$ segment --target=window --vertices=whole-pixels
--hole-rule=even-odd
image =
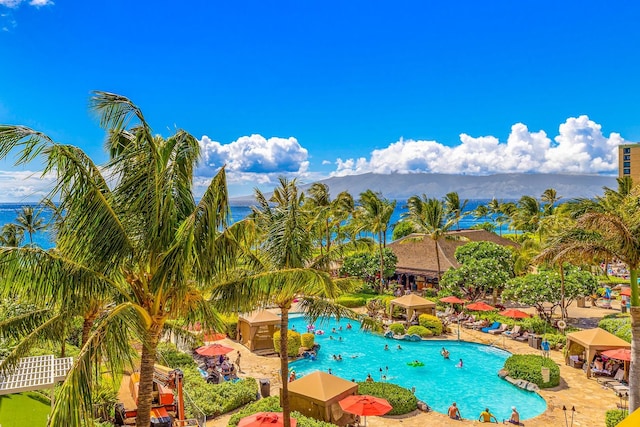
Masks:
[[[630,155],[628,154],[623,156],[623,160],[627,161],[630,160]]]
[[[623,162],[623,167],[626,168],[630,168],[630,162],[626,161],[627,162]]]
[[[626,175],[624,176],[630,175],[630,169],[626,168],[624,169],[623,170],[623,175]]]
[[[623,154],[630,154],[630,148],[626,147],[628,148],[623,148]]]

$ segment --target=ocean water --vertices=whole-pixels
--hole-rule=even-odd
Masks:
[[[314,325],[316,331],[324,331],[320,336],[316,334],[315,341],[320,347],[315,360],[303,359],[290,363],[289,368],[295,370],[297,378],[318,370],[331,373],[347,380],[364,381],[369,373],[376,381],[393,383],[409,389],[415,388],[415,395],[436,411],[445,414],[452,402],[456,402],[464,419],[476,419],[485,408],[489,408],[499,421],[510,418],[511,406],[516,406],[523,420],[534,417],[545,411],[547,405],[544,399],[536,393],[523,390],[498,377],[497,373],[503,366],[510,353],[494,347],[474,343],[438,340],[411,342],[385,338],[378,334],[361,331],[358,322],[341,319],[340,323],[334,319],[320,319]],[[301,316],[293,315],[289,324],[299,332],[307,332],[307,321]],[[450,354],[450,359],[446,360],[439,354],[442,347],[446,347]],[[407,364],[417,360],[423,366],[412,366]],[[333,355],[341,355],[342,361],[334,360]],[[463,368],[455,367],[462,358]],[[347,330],[348,322],[354,327]],[[385,344],[390,349],[384,350]]]
[[[36,206],[32,204],[6,203],[0,203],[0,228],[7,223],[15,222],[20,210],[24,206]],[[38,232],[33,237],[34,243],[46,249],[53,247],[53,236],[48,232]],[[241,220],[250,214],[251,210],[250,206],[231,206],[231,222]],[[392,225],[400,221],[402,214],[406,212],[406,201],[398,201],[394,212],[389,223]],[[460,221],[459,225],[461,229],[468,228],[478,223],[487,221],[487,219],[479,220],[471,215],[468,215]],[[477,199],[470,200],[466,207],[465,212],[470,212],[476,209],[477,205],[489,203],[489,199]],[[45,223],[51,221],[51,210],[44,209],[41,217]],[[28,236],[25,236],[24,243],[28,243]],[[503,232],[507,231],[507,227],[503,226]],[[388,239],[392,238],[389,231]]]

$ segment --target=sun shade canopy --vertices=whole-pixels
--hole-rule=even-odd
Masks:
[[[53,388],[56,383],[64,380],[73,363],[73,357],[61,358],[55,358],[51,355],[22,358],[11,372],[7,374],[0,374],[0,395],[4,395],[48,388]]]

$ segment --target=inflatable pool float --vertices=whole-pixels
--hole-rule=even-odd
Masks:
[[[409,366],[416,367],[420,367],[424,366],[424,362],[414,361],[412,362],[407,362],[408,367]]]
[[[316,333],[316,335],[324,335],[324,330],[318,330],[314,333]]]

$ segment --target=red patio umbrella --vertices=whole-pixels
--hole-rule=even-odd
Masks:
[[[465,308],[469,310],[478,311],[490,311],[497,310],[496,308],[487,304],[483,302],[475,302],[477,303],[472,303],[467,305]]]
[[[338,402],[340,406],[345,412],[358,415],[365,417],[365,427],[366,425],[366,416],[375,415],[373,416],[383,415],[392,410],[393,408],[386,399],[368,395],[353,395],[345,398]]]
[[[631,296],[631,288],[624,288],[620,293],[621,296]]]
[[[233,349],[220,344],[214,343],[216,344],[212,344],[200,347],[195,352],[203,356],[218,356],[226,354],[234,350]]]
[[[603,351],[602,350],[601,354],[609,358],[625,361],[631,361],[631,349],[621,348],[619,349],[615,349]]]
[[[274,413],[276,412],[260,412],[243,418],[238,422],[238,427],[279,427],[284,425],[283,412]],[[297,422],[295,418],[290,418],[291,427],[296,427]]]
[[[512,318],[517,319],[527,318],[531,317],[529,314],[520,310],[514,309],[508,309],[506,310],[499,313],[499,314],[503,316]]]
[[[456,304],[465,303],[466,301],[467,300],[463,300],[457,297],[452,295],[453,296],[449,296],[441,298],[440,299],[439,301],[446,303]]]

